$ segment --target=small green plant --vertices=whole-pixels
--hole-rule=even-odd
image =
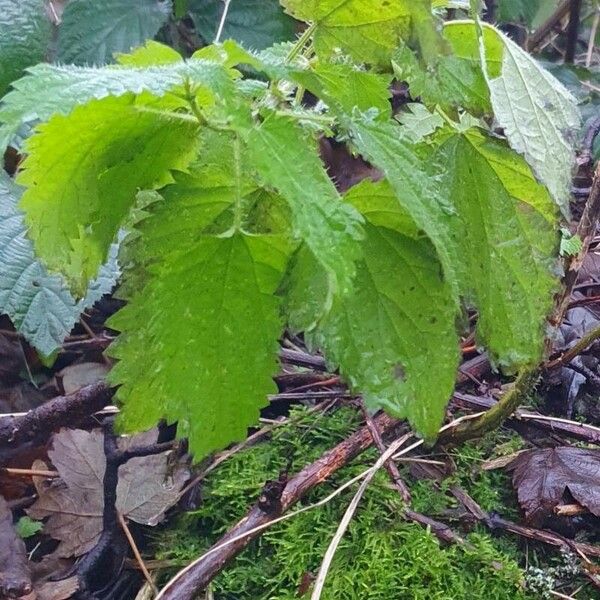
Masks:
[[[7,181],[5,194],[24,211],[27,231],[45,268],[66,278],[75,297],[83,297],[122,229],[130,231],[121,251],[124,307],[108,324],[122,333],[108,353],[119,361],[109,376],[124,407],[119,423],[128,430],[149,427],[163,417],[175,422],[197,458],[244,436],[273,388],[279,337],[285,327],[304,331],[311,347],[319,347],[369,405],[409,419],[420,435],[435,438],[454,384],[459,355],[457,319],[464,304],[478,309],[478,339],[497,365],[513,370],[536,365],[542,357],[545,321],[557,283],[559,209],[567,213],[574,133],[580,122],[574,100],[561,84],[499,30],[476,21],[443,21],[428,1],[361,0],[316,2],[282,0],[286,12],[307,24],[298,41],[252,53],[231,41],[204,47],[188,59],[154,41],[120,57],[116,66],[96,67],[39,64],[14,83],[0,105],[0,150],[32,126],[35,132],[23,142],[25,157],[14,185]],[[316,140],[322,135],[336,137],[380,170],[384,179],[359,183],[341,196],[320,160]],[[408,81],[422,108],[393,115],[389,89],[394,78]],[[303,102],[307,90],[317,102]]]

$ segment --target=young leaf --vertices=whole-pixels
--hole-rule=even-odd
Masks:
[[[465,268],[462,278],[463,295],[473,296],[479,311],[477,333],[495,361],[505,366],[516,367],[534,363],[540,359],[544,332],[545,319],[552,306],[552,298],[557,286],[556,261],[558,242],[555,208],[544,187],[537,183],[525,162],[500,141],[485,137],[475,128],[464,133],[451,135],[441,146],[433,160],[441,173],[440,185],[453,203],[462,227],[459,242],[461,261]]]
[[[420,97],[425,104],[432,106],[438,105],[444,108],[461,108],[469,110],[475,114],[490,112],[491,106],[487,84],[479,65],[454,55],[446,56],[441,55],[433,65],[424,66],[419,60],[417,56],[410,48],[404,46],[395,53],[392,63],[396,78],[409,82],[411,95],[415,97]]]
[[[124,331],[110,353],[120,361],[110,374],[111,382],[121,385],[117,393],[124,404],[120,422],[124,428],[138,430],[152,424],[162,417],[178,422],[178,435],[189,437],[190,449],[198,459],[215,450],[246,436],[247,428],[256,423],[260,408],[265,405],[267,395],[276,389],[272,380],[277,368],[278,337],[282,328],[278,299],[274,293],[279,284],[289,251],[288,243],[280,236],[235,234],[228,237],[198,236],[165,256],[160,241],[160,223],[155,223],[153,236],[146,235],[145,243],[160,259],[144,289],[130,298],[129,304],[110,320],[110,326]]]
[[[247,48],[257,50],[261,50],[279,42],[290,40],[294,37],[295,21],[283,12],[278,0],[236,0],[229,5],[221,37],[221,41],[231,38],[237,41]],[[224,3],[219,0],[190,0],[189,10],[198,31],[207,43],[211,43],[214,39],[224,10]]]
[[[386,64],[401,38],[407,37],[410,30],[411,4],[412,0],[401,0],[394,2],[387,0],[281,0],[281,3],[292,16],[303,21],[313,22],[316,26],[314,34],[314,46],[317,53],[323,57],[327,57],[340,51],[348,54],[359,62],[378,64]]]
[[[118,52],[128,52],[148,39],[153,38],[163,24],[166,23],[171,13],[171,0],[139,0],[135,2],[128,0],[104,0],[100,2],[93,0],[72,0],[66,4],[63,12],[58,41],[58,59],[62,62],[84,65],[100,65],[112,62],[113,55]]]
[[[248,158],[265,184],[277,190],[290,206],[296,235],[303,240],[329,274],[331,286],[329,293],[349,288],[354,274],[354,262],[361,250],[357,241],[361,235],[361,217],[349,204],[343,203],[322,165],[314,145],[291,119],[271,115],[260,125],[244,133],[248,150]]]
[[[80,296],[105,259],[109,247],[134,202],[137,189],[163,185],[169,181],[169,170],[187,167],[196,147],[197,127],[193,120],[171,120],[159,111],[147,111],[130,95],[94,101],[78,108],[66,117],[58,115],[39,127],[36,134],[27,140],[27,156],[17,182],[27,187],[21,202],[38,255],[50,269],[62,272]]]
[[[37,120],[45,121],[55,114],[67,114],[77,106],[94,100],[112,96],[116,97],[129,93],[139,94],[149,92],[157,96],[163,96],[175,88],[181,87],[186,80],[203,91],[221,98],[228,98],[233,92],[233,84],[228,71],[221,65],[213,61],[200,59],[189,60],[156,66],[133,67],[117,66],[94,68],[40,64],[27,70],[29,74],[13,83],[13,89],[4,97],[0,110],[0,151],[4,149],[22,123],[31,123]]]
[[[418,236],[415,225],[399,206],[387,182],[370,183],[366,181],[349,190],[345,198],[361,210],[368,221],[361,260],[357,261],[357,272],[352,292],[335,298],[331,310],[308,336],[312,345],[323,349],[326,357],[348,380],[356,391],[361,392],[370,408],[382,408],[394,415],[408,419],[418,432],[430,438],[436,434],[443,418],[445,407],[452,392],[459,357],[457,335],[455,329],[455,306],[450,288],[444,281],[434,248],[426,238]],[[291,313],[298,321],[307,320],[306,310],[318,305],[319,291],[319,265],[305,253],[295,265],[290,276],[292,291]]]
[[[85,299],[77,303],[68,290],[63,279],[58,275],[49,275],[44,267],[35,256],[32,242],[28,238],[23,215],[16,207],[23,190],[5,174],[0,172],[0,313],[8,315],[16,328],[28,342],[47,357],[60,346],[75,324],[83,310],[91,306],[114,287],[119,270],[116,258],[118,245],[111,246],[107,263],[101,267],[97,278],[90,285]]]
[[[0,97],[4,94],[10,83],[19,77],[25,68],[44,60],[51,38],[52,27],[46,13],[45,0],[0,0],[0,63]]]
[[[389,88],[391,76],[360,70],[350,65],[342,64],[319,63],[311,70],[292,70],[288,76],[331,106],[335,106],[340,110],[350,113],[355,107],[362,111],[376,108],[382,117],[391,116],[391,109]]]

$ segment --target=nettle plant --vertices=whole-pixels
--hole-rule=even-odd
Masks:
[[[459,332],[465,306],[478,309],[477,338],[497,366],[514,371],[541,361],[547,316],[559,281],[559,220],[567,213],[574,138],[580,121],[573,97],[519,47],[494,27],[469,20],[440,23],[429,2],[374,0],[282,0],[285,10],[308,25],[297,41],[252,53],[231,41],[204,47],[186,61],[173,49],[151,41],[107,67],[35,65],[11,87],[0,108],[0,146],[6,147],[20,131],[34,128],[23,144],[24,160],[15,181],[3,180],[2,188],[24,212],[28,234],[45,268],[66,278],[74,296],[83,297],[120,234],[128,232],[121,248],[122,285],[118,294],[128,302],[107,324],[122,333],[108,352],[117,361],[109,377],[122,404],[121,426],[129,430],[153,426],[162,417],[175,422],[197,458],[245,436],[273,391],[280,337],[285,328],[304,332],[310,347],[319,348],[369,405],[408,419],[421,435],[434,439],[453,389],[459,357]],[[382,178],[364,180],[341,195],[319,156],[318,138],[333,136],[381,171]],[[408,81],[413,102],[393,114],[390,90],[393,81]]]

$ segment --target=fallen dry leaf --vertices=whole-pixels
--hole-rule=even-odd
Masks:
[[[53,436],[52,448],[47,454],[61,477],[49,482],[41,478],[33,478],[40,498],[27,512],[33,518],[39,519],[50,517],[43,528],[45,533],[60,541],[56,554],[61,557],[79,556],[89,551],[96,543],[102,530],[102,518],[104,501],[103,480],[106,464],[103,446],[104,435],[101,430],[88,431],[72,429],[63,429]],[[162,518],[166,510],[177,501],[179,491],[189,477],[189,472],[185,464],[179,462],[174,467],[169,464],[169,452],[131,459],[119,468],[116,507],[125,517],[141,524],[156,525]],[[154,431],[124,439],[122,446],[136,447],[156,442],[158,432]]]
[[[532,523],[539,523],[552,514],[556,506],[563,503],[565,493],[569,492],[572,497],[596,516],[600,516],[600,451],[570,447],[558,447],[524,452],[515,459],[509,468],[513,471],[513,484],[517,491],[519,502],[525,513],[526,519]]]
[[[88,385],[96,383],[103,380],[110,369],[107,364],[92,362],[86,362],[72,365],[70,365],[64,368],[56,374],[56,379],[60,381],[65,394],[71,394]]]

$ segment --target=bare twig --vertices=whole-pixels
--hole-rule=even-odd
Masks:
[[[385,465],[393,484],[397,489],[404,502],[410,503],[411,499],[410,491],[402,478],[398,468],[393,460],[386,460]],[[365,422],[371,434],[374,443],[381,454],[386,453],[386,447],[383,441],[380,433],[370,414],[369,414],[362,401],[361,402]]]
[[[555,308],[549,322],[556,327],[561,324],[567,311],[573,290],[581,267],[595,233],[600,213],[600,165],[595,171],[589,198],[585,206],[583,214],[579,222],[576,233],[582,242],[582,246],[578,254],[570,259],[563,282],[563,289],[555,304]],[[550,354],[551,339],[548,340],[546,355]]]
[[[570,7],[570,0],[562,0],[562,1],[554,12],[529,38],[527,46],[527,50],[531,52],[541,43],[568,14]]]
[[[567,29],[567,37],[565,55],[565,62],[573,64],[577,48],[581,7],[581,0],[571,0],[569,15],[569,21]]]
[[[597,6],[595,13],[590,33],[586,55],[585,63],[585,67],[588,68],[590,67],[595,47],[595,43],[596,35],[600,21],[600,10]]]
[[[409,438],[412,434],[406,434],[393,442],[380,456],[369,472],[364,478],[346,510],[338,527],[326,551],[314,584],[311,600],[320,600],[326,577],[337,548],[351,521],[361,499],[371,481],[378,471]],[[421,444],[417,442],[400,452],[404,454]]]
[[[117,517],[120,525],[127,539],[134,556],[148,584],[151,588],[155,595],[159,592],[145,564],[125,519],[121,513],[117,511]]]

